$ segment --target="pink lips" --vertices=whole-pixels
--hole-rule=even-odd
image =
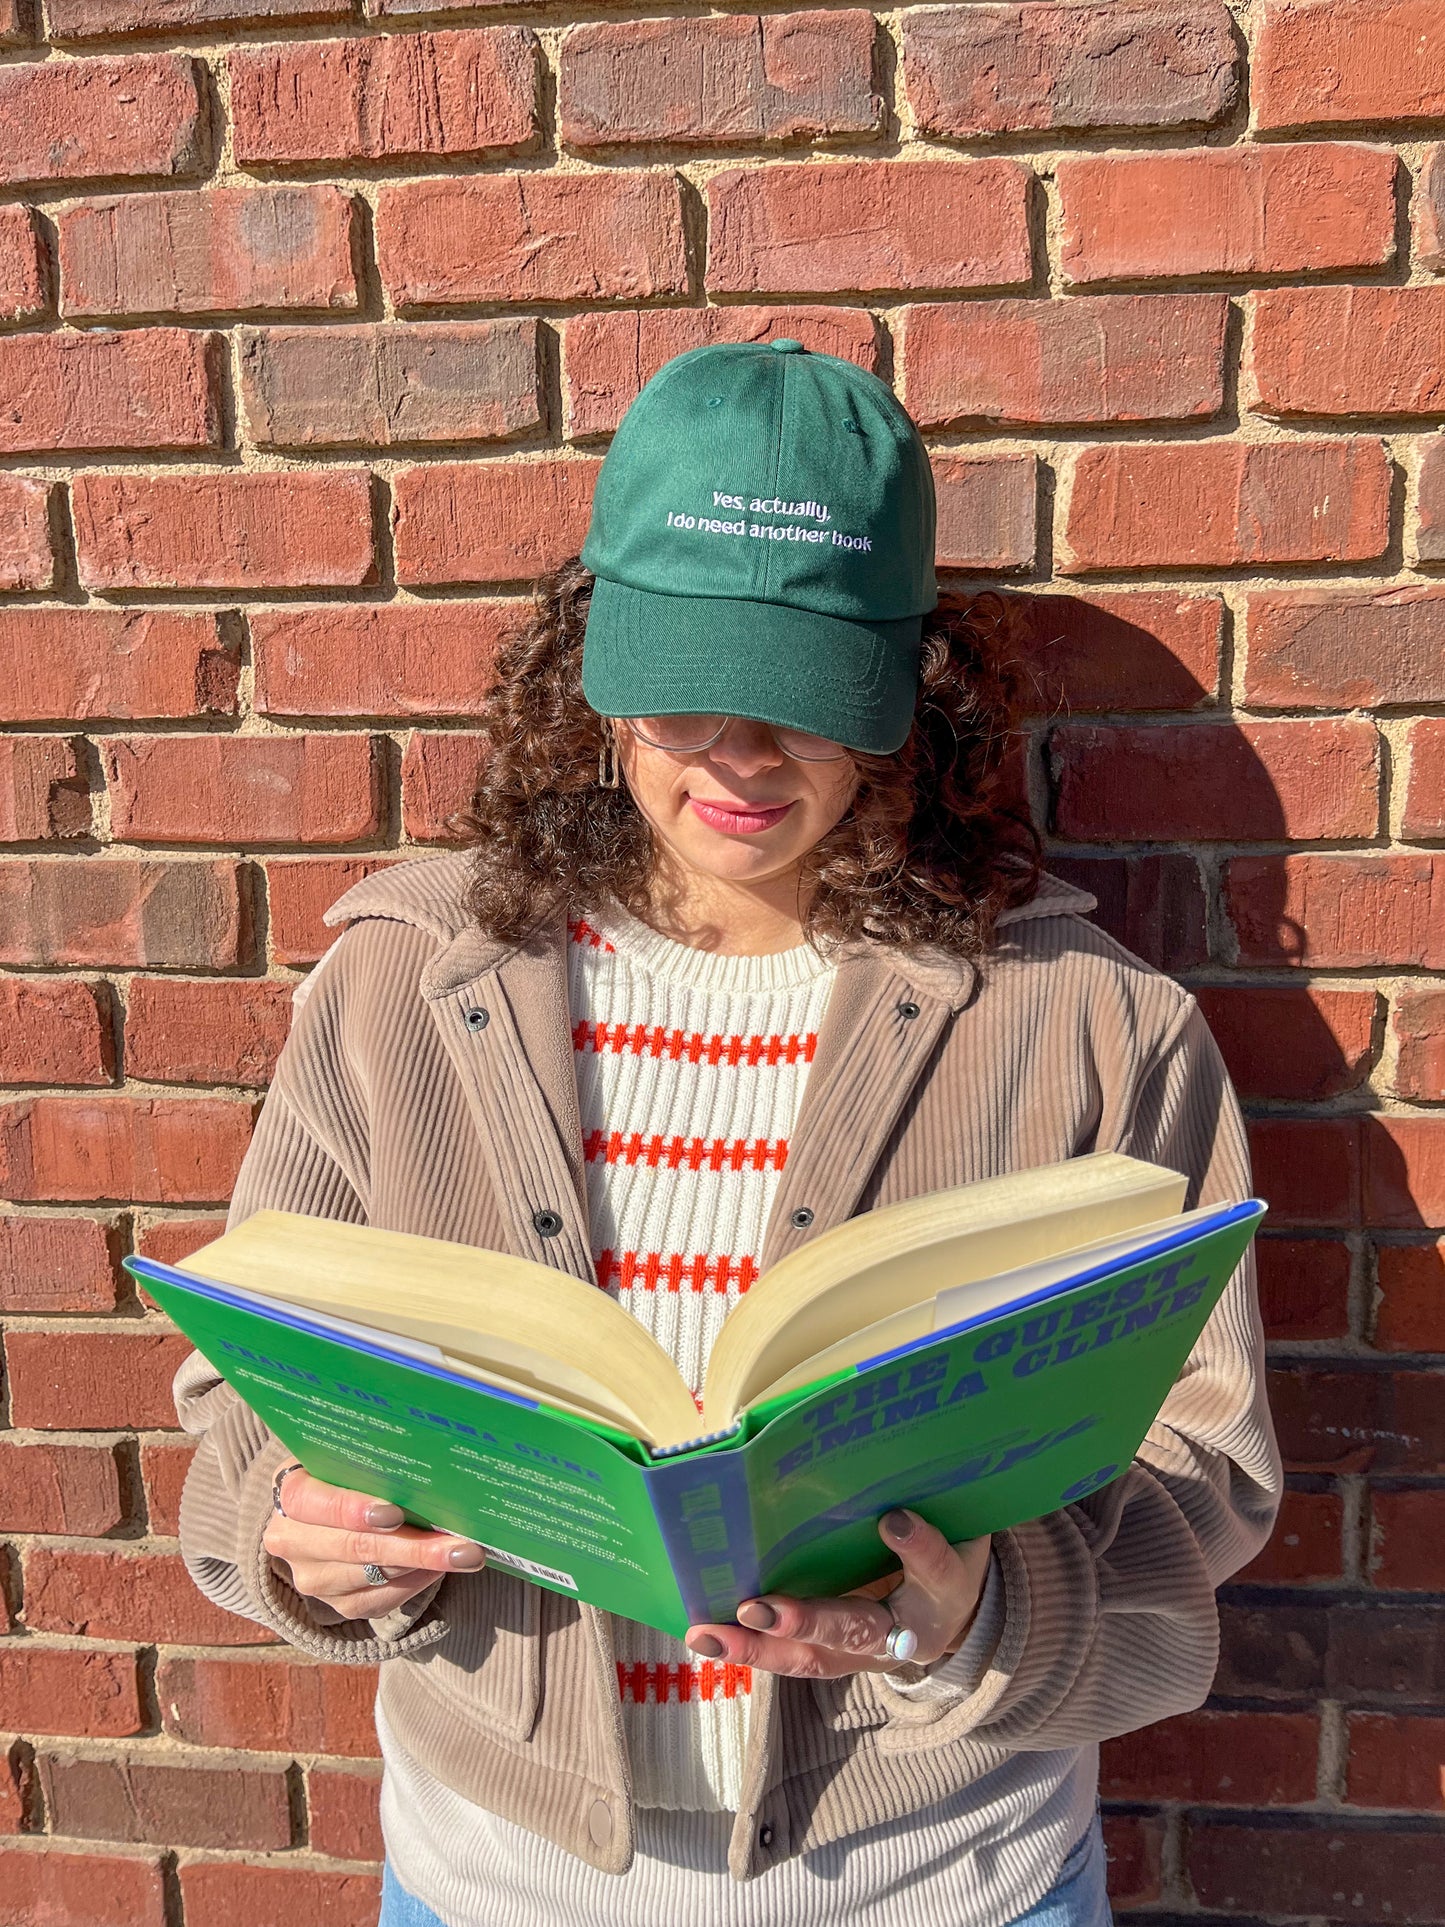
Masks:
[[[792,802],[770,808],[745,808],[741,806],[709,802],[689,796],[689,805],[702,821],[712,828],[730,834],[755,834],[771,827],[782,820],[793,806]]]

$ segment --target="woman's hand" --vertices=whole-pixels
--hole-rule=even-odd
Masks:
[[[900,1509],[885,1514],[878,1527],[885,1544],[898,1551],[902,1569],[841,1598],[806,1600],[775,1594],[741,1603],[737,1613],[738,1625],[708,1625],[689,1628],[687,1644],[699,1657],[753,1666],[778,1674],[809,1679],[834,1678],[862,1671],[892,1671],[900,1662],[885,1652],[885,1642],[896,1625],[912,1630],[918,1641],[910,1659],[924,1666],[959,1648],[975,1617],[987,1572],[992,1539],[983,1537],[955,1547],[916,1514]]]
[[[407,1602],[442,1573],[477,1570],[485,1564],[485,1552],[476,1543],[449,1533],[404,1525],[403,1511],[391,1503],[322,1482],[296,1466],[277,1481],[277,1506],[263,1536],[263,1545],[275,1561],[284,1562],[296,1592],[325,1603],[347,1618],[379,1618]],[[370,1562],[386,1573],[385,1584],[369,1584],[362,1569]]]

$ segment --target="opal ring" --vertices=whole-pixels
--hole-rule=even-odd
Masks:
[[[904,1663],[912,1660],[918,1649],[918,1637],[915,1631],[898,1623],[895,1618],[893,1626],[886,1638],[883,1650],[886,1657],[897,1662]]]

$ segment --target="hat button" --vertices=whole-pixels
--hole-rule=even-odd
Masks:
[[[799,353],[805,351],[804,345],[800,340],[793,338],[778,338],[771,341],[770,345],[773,351],[781,353]]]

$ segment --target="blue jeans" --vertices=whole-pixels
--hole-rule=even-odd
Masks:
[[[1098,1816],[1066,1856],[1054,1886],[1031,1908],[1012,1923],[1009,1927],[1114,1927],[1105,1885],[1106,1863],[1101,1827]],[[401,1887],[388,1864],[384,1872],[382,1904],[378,1927],[445,1927],[435,1913]],[[940,1921],[937,1927],[953,1927]]]

